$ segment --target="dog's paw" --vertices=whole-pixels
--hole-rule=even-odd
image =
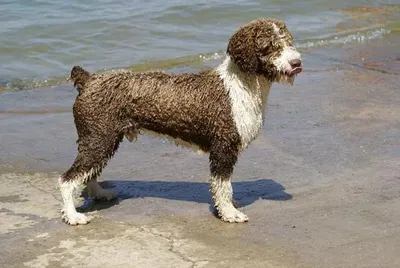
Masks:
[[[220,208],[218,209],[218,213],[221,219],[226,222],[235,223],[240,223],[247,222],[248,220],[248,216],[238,210],[232,206],[228,206],[230,207]]]
[[[62,211],[62,220],[68,224],[69,225],[84,225],[89,223],[90,222],[90,218],[81,213],[76,212],[72,213],[65,213],[65,211]]]
[[[113,189],[98,189],[95,193],[90,196],[93,198],[99,200],[105,200],[109,201],[113,199],[117,198],[117,192]]]

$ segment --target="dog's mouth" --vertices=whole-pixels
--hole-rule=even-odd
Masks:
[[[302,71],[302,67],[297,67],[295,68],[294,68],[287,72],[287,75],[291,77],[296,75],[300,73]]]

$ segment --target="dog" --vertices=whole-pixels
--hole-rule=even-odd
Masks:
[[[116,193],[111,189],[104,189],[97,183],[97,178],[117,150],[124,137],[131,141],[135,140],[139,134],[146,133],[166,137],[180,145],[204,152],[209,154],[210,168],[210,191],[218,215],[224,222],[248,222],[248,217],[234,206],[232,188],[230,179],[238,157],[257,136],[263,124],[268,96],[272,83],[293,84],[296,75],[302,71],[301,55],[293,45],[293,37],[282,20],[261,18],[252,21],[238,29],[229,40],[225,60],[216,68],[195,73],[170,74],[163,72],[154,72],[136,73],[132,71],[101,74],[92,74],[77,65],[73,67],[70,78],[78,92],[73,108],[74,120],[78,136],[78,153],[73,164],[58,180],[63,201],[62,220],[71,225],[86,224],[90,221],[85,215],[76,211],[73,200],[73,190],[82,183],[87,183],[89,195],[95,198],[109,200],[116,197]]]

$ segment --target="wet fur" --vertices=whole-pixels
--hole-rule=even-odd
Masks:
[[[144,73],[126,72],[103,74],[91,74],[77,65],[72,69],[70,78],[79,92],[73,107],[74,118],[78,136],[78,154],[72,166],[59,179],[64,202],[64,219],[71,224],[86,224],[83,214],[79,214],[79,220],[70,219],[78,214],[74,214],[69,195],[76,184],[96,179],[109,160],[113,156],[124,137],[132,142],[142,131],[168,137],[178,144],[196,148],[209,154],[211,178],[210,190],[219,215],[224,221],[237,222],[247,221],[247,217],[232,206],[232,192],[230,178],[239,155],[256,137],[263,121],[263,113],[272,82],[293,81],[285,76],[285,70],[279,70],[273,63],[282,53],[283,46],[291,46],[292,38],[283,22],[275,19],[260,19],[251,22],[238,30],[230,39],[227,50],[227,59],[219,68],[196,73],[170,74],[162,72],[150,72]],[[97,184],[93,184],[93,191],[100,189]]]

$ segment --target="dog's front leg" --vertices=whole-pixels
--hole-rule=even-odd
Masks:
[[[238,154],[237,144],[219,144],[214,146],[210,153],[210,170],[211,172],[210,189],[215,206],[220,217],[223,221],[230,222],[248,222],[248,217],[244,214],[236,209],[233,203],[233,192],[230,178],[237,160]]]

